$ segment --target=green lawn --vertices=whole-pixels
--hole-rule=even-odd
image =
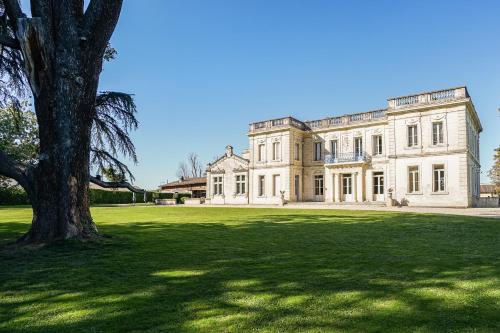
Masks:
[[[83,244],[72,242],[35,251],[10,252],[0,249],[0,332],[239,332],[252,331],[275,332],[500,332],[500,220],[465,217],[353,211],[156,207],[100,207],[92,210],[100,232],[114,236],[99,243]],[[23,208],[0,209],[0,246],[14,240],[29,228],[30,210]]]

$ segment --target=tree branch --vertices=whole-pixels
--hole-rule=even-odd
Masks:
[[[22,165],[12,160],[7,154],[0,150],[0,175],[2,175],[15,180],[24,188],[27,189],[29,185],[29,180]]]
[[[22,11],[20,4],[18,0],[3,0],[5,6],[5,10],[13,25],[16,25],[15,24],[17,19],[20,18],[26,17],[26,16]],[[13,26],[14,31],[15,27]]]
[[[17,30],[17,19],[21,18],[25,18],[26,16],[22,11],[19,0],[3,0],[4,5],[5,7],[5,11],[9,19],[8,22],[10,26],[14,32]]]
[[[123,0],[91,0],[84,15],[84,21],[83,28],[84,36],[87,40],[89,45],[92,45],[98,49],[104,51],[117,23],[121,9]]]
[[[0,44],[11,48],[14,49],[20,50],[20,45],[18,40],[5,35],[0,35]]]
[[[146,191],[143,189],[141,189],[134,186],[127,182],[106,182],[100,179],[93,176],[90,176],[90,182],[91,182],[104,188],[126,188],[130,190],[132,192],[139,193],[143,193]]]

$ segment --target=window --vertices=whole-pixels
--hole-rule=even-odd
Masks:
[[[323,175],[316,175],[314,176],[315,194],[317,196],[322,196],[324,193],[324,180]]]
[[[358,137],[354,139],[355,143],[355,156],[358,157],[362,155],[362,138],[360,137]]]
[[[265,194],[265,176],[262,175],[258,177],[258,195],[260,196],[264,196]]]
[[[258,147],[258,161],[260,162],[264,161],[265,151],[265,145],[263,144],[259,144]]]
[[[343,192],[344,195],[348,195],[352,194],[352,178],[350,174],[348,174],[342,176]]]
[[[445,190],[445,170],[444,165],[440,164],[441,165],[434,165],[433,168],[433,192],[444,192]]]
[[[320,142],[315,142],[314,145],[314,161],[318,161],[322,160],[322,143]]]
[[[376,194],[384,194],[384,179],[383,172],[374,172],[373,175],[373,193]]]
[[[246,192],[246,175],[237,175],[236,178],[236,194],[240,194],[239,195],[247,193]]]
[[[274,196],[278,196],[280,193],[280,175],[273,175],[273,182],[272,195]]]
[[[279,160],[280,158],[280,143],[278,142],[273,142],[273,154],[272,156],[274,161]]]
[[[300,177],[299,175],[295,175],[294,183],[296,184],[294,184],[295,190],[295,195],[298,201],[299,198],[300,188],[300,186],[299,188],[300,184]]]
[[[408,126],[408,147],[413,147],[418,145],[418,138],[417,129],[417,125],[410,125],[412,126]]]
[[[216,195],[222,195],[223,193],[223,187],[222,180],[222,176],[216,176],[214,177],[213,178],[213,194]]]
[[[420,191],[419,184],[420,183],[419,178],[419,170],[418,166],[410,166],[408,170],[409,174],[408,175],[408,193],[415,193]]]
[[[331,140],[330,143],[330,152],[333,159],[336,159],[337,157],[338,144],[338,140]]]
[[[433,122],[432,125],[432,139],[433,145],[443,144],[443,123],[441,122]]]
[[[299,161],[300,159],[300,144],[298,143],[296,143],[295,146],[294,156],[295,160]]]
[[[382,144],[382,135],[376,135],[374,136],[373,137],[373,155],[382,155],[383,151]]]

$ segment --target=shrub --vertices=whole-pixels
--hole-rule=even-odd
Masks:
[[[2,187],[0,190],[0,205],[26,205],[30,204],[29,199],[26,192],[22,188],[18,187]]]
[[[175,193],[174,196],[175,199],[177,204],[184,204],[185,197],[186,198],[191,198],[191,194],[185,193]]]

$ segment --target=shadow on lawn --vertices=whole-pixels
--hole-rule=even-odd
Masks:
[[[179,331],[241,331],[255,329],[289,331],[416,331],[458,331],[462,330],[497,331],[500,327],[500,222],[493,220],[450,216],[379,214],[373,213],[365,216],[310,214],[273,214],[255,217],[239,224],[213,223],[171,223],[135,222],[103,226],[103,231],[116,237],[101,244],[67,244],[57,249],[49,247],[37,253],[0,254],[0,297],[0,330],[40,332]],[[3,227],[20,228],[16,222]]]

